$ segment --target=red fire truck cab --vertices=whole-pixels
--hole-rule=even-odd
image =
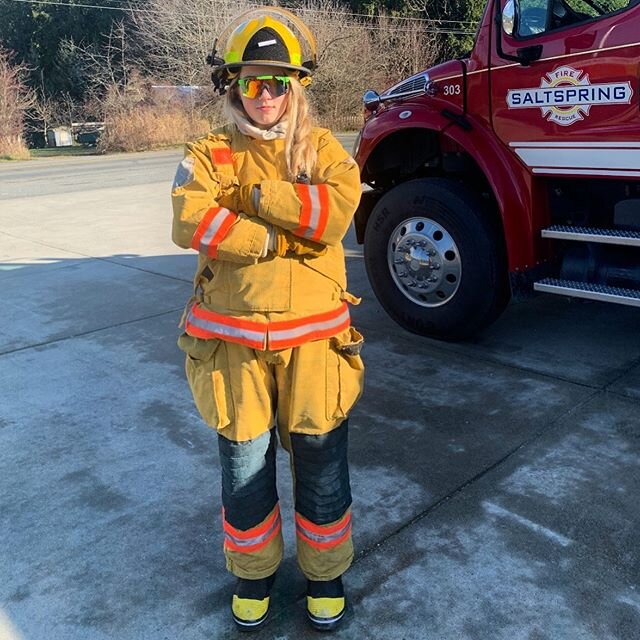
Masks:
[[[409,78],[381,93],[366,92],[367,119],[356,143],[355,156],[368,186],[356,215],[357,240],[363,244],[368,275],[379,301],[394,320],[413,332],[452,341],[471,336],[499,316],[514,293],[532,290],[640,306],[640,0],[490,0],[478,29],[473,51],[465,58],[448,61]]]

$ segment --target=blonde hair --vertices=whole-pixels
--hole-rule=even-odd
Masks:
[[[291,75],[290,88],[288,95],[288,103],[282,118],[287,120],[287,127],[285,137],[285,151],[287,167],[292,180],[303,174],[310,177],[317,161],[317,152],[313,144],[311,134],[314,122],[305,90],[300,83],[296,75]],[[226,117],[236,124],[239,118],[247,119],[248,115],[244,109],[238,91],[237,79],[234,79],[225,96],[223,107]]]

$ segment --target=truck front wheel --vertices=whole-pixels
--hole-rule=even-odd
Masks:
[[[507,274],[503,245],[484,210],[481,200],[459,183],[444,178],[426,178],[406,182],[386,193],[376,204],[367,223],[364,242],[365,262],[369,279],[377,298],[388,314],[401,326],[418,334],[446,340],[460,340],[471,336],[494,320],[504,308],[509,298]]]

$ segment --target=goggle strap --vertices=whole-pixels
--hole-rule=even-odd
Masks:
[[[263,76],[248,76],[238,79],[241,81],[247,82],[253,80],[271,80],[275,79],[286,83],[290,81],[290,76],[283,76],[265,75]]]

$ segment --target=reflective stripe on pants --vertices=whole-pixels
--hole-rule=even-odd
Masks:
[[[330,580],[342,574],[351,564],[353,557],[351,510],[351,497],[347,460],[348,421],[344,420],[335,430],[321,436],[290,433],[290,455],[295,477],[295,520],[298,563],[307,578],[315,580]],[[277,569],[283,554],[280,511],[277,500],[275,469],[275,428],[266,434],[250,442],[232,442],[219,435],[220,455],[223,474],[223,510],[224,548],[228,569],[237,576],[250,579],[270,576]]]

